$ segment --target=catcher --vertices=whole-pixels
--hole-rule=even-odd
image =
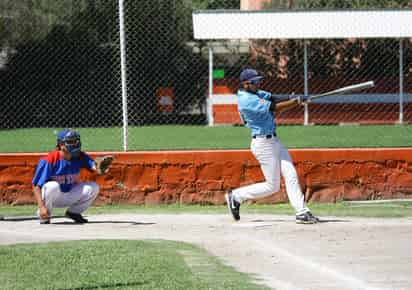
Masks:
[[[49,224],[53,208],[68,208],[65,213],[65,216],[71,219],[76,223],[86,223],[89,221],[81,215],[94,201],[99,191],[99,187],[97,183],[93,182],[80,182],[80,169],[85,168],[96,171],[100,175],[106,174],[113,160],[112,156],[97,157],[94,161],[89,155],[81,151],[81,142],[79,133],[70,129],[65,129],[58,133],[56,149],[43,158],[39,160],[32,182],[34,195],[38,205],[38,209],[37,214],[41,224]]]

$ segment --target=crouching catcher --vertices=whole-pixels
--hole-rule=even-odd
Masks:
[[[41,224],[49,224],[51,217],[53,208],[67,208],[65,215],[76,223],[86,223],[89,221],[81,215],[93,202],[96,198],[99,192],[99,187],[97,183],[93,182],[80,182],[80,169],[85,168],[95,171],[101,175],[107,173],[109,167],[113,160],[112,156],[97,157],[95,161],[87,154],[81,151],[81,142],[79,133],[70,129],[65,129],[58,133],[56,149],[43,158],[39,160],[32,182],[33,190],[38,206],[37,214]]]

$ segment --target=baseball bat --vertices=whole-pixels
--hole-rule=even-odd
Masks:
[[[365,89],[369,88],[374,87],[374,81],[367,81],[369,82],[365,82],[353,85],[343,87],[338,89],[315,95],[310,95],[306,101],[307,103],[315,99],[327,96],[342,94],[359,91]]]

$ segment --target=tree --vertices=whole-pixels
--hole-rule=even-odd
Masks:
[[[398,67],[396,59],[397,53],[395,49],[397,46],[394,40],[381,40],[373,39],[369,40],[361,39],[352,39],[340,40],[331,39],[327,40],[309,40],[309,75],[313,77],[320,78],[340,77],[346,79],[350,77],[364,78],[366,75],[374,78],[385,75],[396,75]],[[250,60],[256,64],[269,75],[278,78],[287,78],[291,76],[296,66],[302,67],[302,55],[297,55],[296,50],[303,51],[303,42],[292,40],[282,40],[272,39],[264,41],[258,40],[252,41],[252,56]],[[295,9],[355,9],[378,8],[398,8],[411,7],[412,2],[407,0],[360,0],[356,1],[344,0],[296,0],[292,2],[284,0],[272,0],[265,7],[265,9],[284,8],[288,5],[293,4]],[[387,60],[384,71],[377,69],[382,58]],[[379,57],[375,54],[379,52]]]
[[[240,0],[192,0],[192,5],[193,9],[240,9]]]

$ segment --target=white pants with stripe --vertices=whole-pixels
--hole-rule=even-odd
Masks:
[[[264,182],[254,184],[247,186],[241,187],[232,191],[233,196],[235,200],[241,203],[246,200],[265,197],[279,191],[280,187],[280,173],[284,178],[287,195],[292,206],[295,210],[297,215],[310,211],[306,206],[303,194],[300,187],[297,173],[292,160],[286,148],[281,143],[277,137],[269,138],[269,139],[264,136],[257,136],[257,138],[252,139],[251,146],[251,150],[256,159],[259,161],[265,180]]]
[[[63,208],[68,207],[68,211],[79,214],[85,211],[93,202],[97,196],[99,192],[99,186],[94,182],[83,182],[79,183],[72,188],[70,192],[61,192],[59,183],[55,181],[49,181],[43,185],[41,191],[43,200],[51,216],[52,212],[52,208]]]

